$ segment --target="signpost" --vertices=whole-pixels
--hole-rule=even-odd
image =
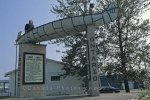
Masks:
[[[98,73],[97,58],[96,46],[95,39],[95,27],[93,25],[89,25],[88,27],[87,25],[87,38],[88,44],[87,42],[88,46],[88,61],[87,59],[88,63],[89,79],[89,87],[90,87],[89,89],[90,95],[95,96],[99,95],[99,80]]]
[[[24,63],[23,70],[24,68],[23,72],[23,76],[24,76],[23,80],[23,84],[44,84],[44,54],[34,53],[24,53]]]

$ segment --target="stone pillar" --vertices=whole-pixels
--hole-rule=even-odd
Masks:
[[[23,97],[37,97],[46,96],[45,78],[45,70],[46,52],[46,45],[34,44],[20,44],[19,47],[19,53],[18,70],[19,68],[18,73],[19,73],[18,80],[17,92],[18,96]]]
[[[98,96],[99,94],[99,80],[98,73],[97,58],[96,50],[95,35],[95,29],[93,25],[89,25],[91,26],[87,26],[87,38],[88,44],[87,42],[88,46],[88,58],[87,56],[88,60],[88,66],[89,82],[89,94],[92,96]]]

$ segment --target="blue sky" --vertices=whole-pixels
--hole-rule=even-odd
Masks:
[[[24,31],[24,27],[25,25],[30,19],[33,20],[35,27],[39,26],[46,23],[56,20],[56,15],[50,12],[51,7],[56,4],[56,0],[0,0],[0,49],[1,47],[0,54],[0,80],[3,79],[5,79],[4,76],[5,73],[14,69],[15,69],[15,51],[15,42],[17,35],[18,32],[20,31]],[[61,53],[56,53],[56,50],[59,50],[63,48],[56,45],[48,45],[47,48],[47,58],[50,58],[56,60],[61,60]],[[143,18],[145,19],[149,18],[150,20],[150,11],[146,12],[148,13],[143,14]]]
[[[51,13],[50,10],[52,5],[56,4],[56,0],[0,0],[0,49],[1,47],[0,54],[0,80],[3,79],[5,79],[4,76],[5,73],[14,69],[15,69],[15,46],[15,42],[17,35],[18,32],[20,31],[24,31],[24,27],[25,25],[30,19],[33,20],[35,27],[39,26],[46,23],[53,21],[57,19],[55,14]],[[63,54],[57,53],[55,51],[63,47],[59,47],[56,45],[49,45],[48,43],[47,48],[47,58],[50,58],[56,60],[61,60],[61,55]]]

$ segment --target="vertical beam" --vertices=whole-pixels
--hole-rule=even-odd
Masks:
[[[88,70],[89,72],[88,71],[89,77],[89,94],[92,96],[98,96],[99,94],[99,80],[98,73],[97,58],[96,50],[95,35],[95,29],[93,25],[89,25],[88,27],[87,25],[87,38],[88,44],[87,42],[88,46],[88,60],[87,58],[88,62]]]

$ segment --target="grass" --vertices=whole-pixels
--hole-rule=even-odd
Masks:
[[[139,100],[150,100],[150,91],[147,90],[146,92],[143,92],[139,94]]]

